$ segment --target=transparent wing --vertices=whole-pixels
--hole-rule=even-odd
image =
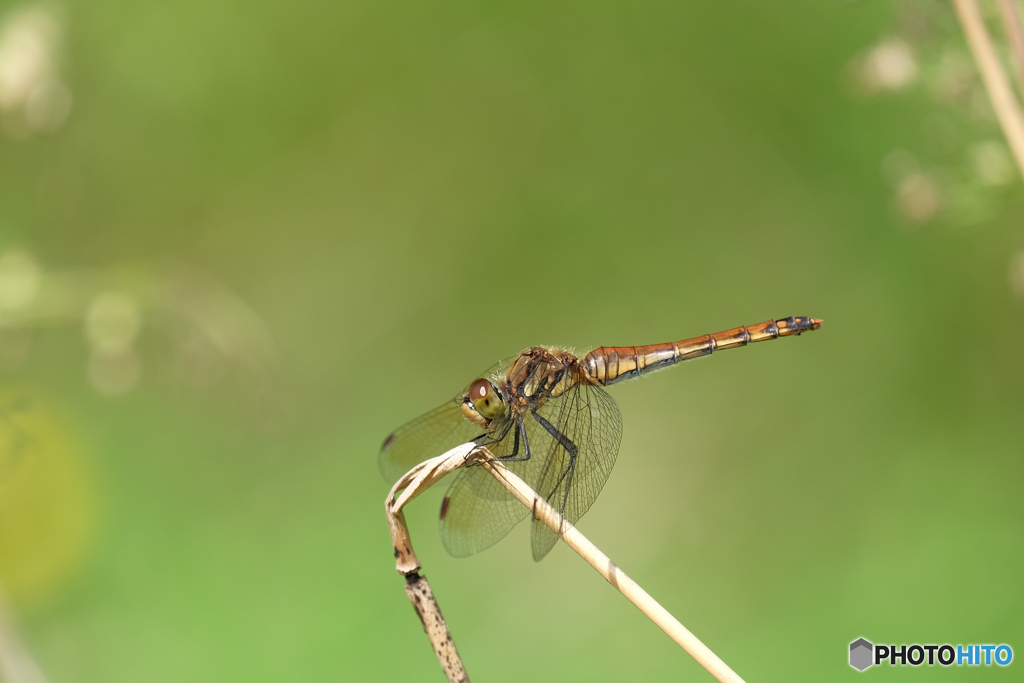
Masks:
[[[591,385],[577,385],[557,401],[546,404],[537,411],[537,415],[554,427],[557,434],[547,441],[547,452],[539,453],[544,464],[531,484],[538,493],[570,523],[574,524],[588,511],[605,484],[615,463],[621,439],[621,417],[614,399],[599,387]],[[557,542],[558,536],[544,522],[535,519],[532,523],[531,540],[535,562],[543,559]],[[573,446],[577,452],[573,458]]]
[[[461,444],[466,443],[482,435],[485,430],[465,417],[461,409],[461,396],[403,425],[385,439],[378,457],[379,470],[391,485],[418,463],[441,454]]]
[[[429,458],[440,455],[454,447],[482,436],[486,430],[465,417],[461,409],[462,400],[469,387],[468,384],[457,396],[447,403],[401,426],[385,439],[378,457],[379,470],[391,485],[417,464]],[[513,358],[500,361],[478,376],[500,380]]]
[[[453,557],[466,557],[477,553],[493,545],[509,533],[513,527],[527,517],[530,511],[517,500],[513,495],[482,467],[472,466],[461,470],[450,487],[442,505],[439,531],[443,546]]]
[[[439,527],[442,543],[448,552],[455,557],[465,557],[479,552],[496,543],[509,533],[514,526],[528,517],[531,511],[481,466],[471,466],[461,470],[450,487],[442,504]],[[517,418],[501,440],[480,440],[494,456],[504,460],[507,467],[529,483],[537,477],[542,468],[542,457],[547,451],[550,437],[541,425],[528,416],[522,423],[527,436],[524,440]],[[525,460],[527,443],[530,447],[531,459]]]
[[[599,387],[579,385],[541,407],[537,412],[547,426],[529,413],[521,418],[525,439],[515,424],[500,442],[487,444],[490,451],[546,499],[572,523],[576,522],[593,503],[610,474],[621,441],[621,418],[614,400]],[[443,546],[455,557],[469,556],[488,548],[508,534],[515,525],[530,516],[531,511],[482,467],[468,467],[461,471],[451,486],[442,505],[439,527]],[[558,537],[542,523],[534,522],[532,537],[534,558],[539,561],[548,553]],[[530,458],[525,461],[526,448],[529,444]],[[576,459],[571,458],[570,450],[576,450]]]

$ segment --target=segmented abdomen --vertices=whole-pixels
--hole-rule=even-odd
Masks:
[[[708,355],[718,350],[745,346],[749,343],[775,339],[818,329],[822,320],[805,317],[790,317],[783,319],[771,320],[755,325],[742,327],[671,343],[632,347],[601,347],[588,353],[582,362],[592,381],[602,385],[606,385],[640,376],[642,374],[667,367],[683,361]]]

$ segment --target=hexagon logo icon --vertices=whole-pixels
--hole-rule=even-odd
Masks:
[[[862,672],[873,664],[873,644],[863,638],[860,638],[850,644],[849,661],[850,666]]]

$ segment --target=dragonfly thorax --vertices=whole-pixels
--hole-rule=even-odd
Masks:
[[[556,398],[580,381],[581,367],[577,358],[569,352],[551,348],[539,347],[532,347],[522,352],[513,362],[508,372],[506,384],[508,392],[513,396],[534,404]]]

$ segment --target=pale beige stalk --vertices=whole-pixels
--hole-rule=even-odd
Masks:
[[[476,464],[485,468],[539,518],[562,537],[565,542],[677,643],[714,677],[723,683],[744,683],[742,679],[705,645],[627,575],[525,483],[485,448],[468,443],[414,467],[393,487],[385,503],[395,552],[397,570],[406,577],[408,585],[406,591],[422,621],[428,636],[449,681],[469,681],[436,601],[424,577],[419,574],[421,566],[413,550],[401,508],[445,475],[467,464]],[[425,588],[412,591],[410,587],[421,585]]]
[[[990,100],[1021,173],[1024,177],[1024,116],[1000,62],[975,0],[953,0],[958,17],[965,33],[974,58],[977,64]]]
[[[486,469],[509,489],[525,505],[533,509],[535,517],[543,521],[554,531],[561,534],[562,540],[637,607],[714,677],[723,683],[743,683],[743,679],[737,674],[653,598],[647,593],[573,526],[562,519],[561,515],[500,461],[495,459],[485,448],[480,448],[474,455]]]
[[[1016,0],[998,0],[1005,32],[1013,53],[1020,93],[1024,96],[1024,29]]]
[[[472,442],[457,447],[442,455],[420,463],[402,477],[391,490],[386,501],[386,511],[392,538],[397,569],[406,579],[405,591],[422,623],[427,636],[449,683],[469,683],[469,679],[435,597],[425,576],[420,574],[421,565],[412,547],[411,539],[402,510],[404,506],[447,474],[465,465],[468,457],[475,447]]]

